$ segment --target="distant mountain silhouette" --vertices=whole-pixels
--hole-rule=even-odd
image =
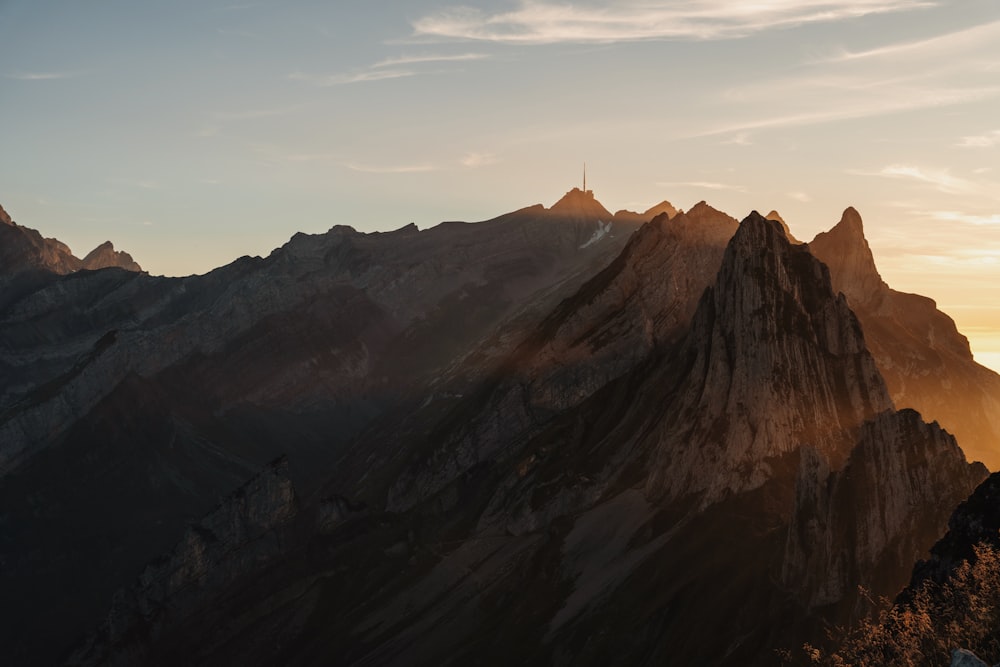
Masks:
[[[93,270],[110,267],[116,267],[138,272],[143,269],[125,252],[116,252],[109,241],[97,247],[82,260],[73,255],[68,246],[55,239],[44,238],[36,230],[18,225],[4,209],[0,206],[0,288],[22,274],[34,271],[44,271],[60,274],[67,274],[83,269]]]

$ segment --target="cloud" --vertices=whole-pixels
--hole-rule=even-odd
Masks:
[[[39,81],[72,78],[75,74],[68,72],[31,72],[27,73],[4,74],[5,78],[23,81]]]
[[[832,63],[893,59],[898,58],[912,62],[916,58],[924,59],[937,58],[957,50],[964,51],[982,44],[994,44],[1000,35],[1000,20],[980,25],[926,39],[893,44],[873,49],[855,52],[845,51],[821,62]]]
[[[384,80],[410,77],[419,74],[416,70],[400,69],[379,69],[360,72],[344,74],[319,75],[296,72],[288,75],[289,79],[301,81],[322,87],[326,87]]]
[[[731,138],[720,143],[723,145],[727,145],[748,146],[753,145],[753,141],[751,141],[749,132],[738,132]]]
[[[961,147],[983,148],[987,148],[1000,145],[1000,130],[996,130],[980,135],[963,137],[961,141],[956,144]]]
[[[844,52],[834,57],[806,63],[792,70],[793,75],[767,80],[742,81],[718,94],[719,102],[743,115],[741,119],[703,131],[697,136],[728,135],[768,129],[820,124],[888,115],[919,110],[951,107],[1000,97],[994,44],[1000,41],[1000,20],[995,22],[922,40],[896,43],[861,52]],[[970,137],[966,146],[978,146],[994,138],[985,135],[979,138]]]
[[[401,165],[393,166],[379,166],[363,165],[355,163],[346,163],[344,166],[353,171],[376,174],[394,174],[417,173],[436,171],[438,168],[430,164]]]
[[[790,192],[786,194],[789,198],[805,203],[811,201],[811,197],[806,193],[802,192]]]
[[[868,15],[936,6],[937,2],[914,0],[773,0],[757,3],[723,2],[716,0],[627,1],[608,6],[554,3],[549,0],[521,0],[513,11],[490,13],[467,7],[451,7],[413,22],[414,36],[515,44],[606,43],[653,40],[704,40],[736,38],[767,30],[810,23],[839,21]]]
[[[419,55],[401,56],[393,58],[388,58],[371,65],[371,69],[428,63],[453,62],[460,62],[480,60],[488,58],[487,54],[477,53],[462,53],[464,54],[440,55],[431,54],[425,55]]]
[[[927,169],[913,165],[893,164],[876,171],[848,170],[848,173],[865,176],[878,176],[896,179],[906,179],[930,185],[936,189],[947,194],[963,195],[980,193],[982,187],[975,183],[952,175],[948,170],[936,169]]]
[[[474,168],[495,164],[498,160],[494,154],[490,153],[484,153],[473,152],[469,153],[461,159],[461,164],[467,167]]]
[[[441,70],[432,70],[420,69],[412,66],[433,63],[449,63],[475,61],[488,58],[486,54],[469,52],[458,54],[422,54],[406,55],[384,59],[354,72],[331,74],[310,74],[295,72],[288,75],[290,79],[309,83],[322,87],[354,84],[411,77],[423,74],[441,73]]]
[[[657,187],[673,188],[671,187],[695,188],[713,190],[724,190],[740,192],[748,192],[747,188],[744,186],[727,184],[715,182],[697,181],[687,181],[683,182],[660,182],[656,183]]]
[[[897,78],[880,80],[874,77],[840,78],[835,81],[818,76],[761,84],[755,90],[743,89],[728,92],[728,97],[743,99],[747,106],[752,106],[747,99],[799,99],[815,108],[774,116],[747,120],[709,129],[692,136],[710,136],[760,130],[810,125],[865,118],[917,110],[951,106],[980,101],[1000,96],[1000,86],[991,82],[963,87],[951,87],[948,83],[926,82],[901,83]]]
[[[983,215],[966,213],[954,211],[929,211],[925,214],[935,219],[943,221],[956,222],[978,226],[985,226],[1000,225],[1000,214],[989,214]],[[968,252],[981,252],[969,248]],[[996,251],[983,251],[995,255]]]

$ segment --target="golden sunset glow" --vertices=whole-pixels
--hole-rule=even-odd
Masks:
[[[802,239],[831,226],[848,205],[860,210],[880,269],[894,289],[930,295],[961,324],[983,362],[996,361],[1000,278],[1000,105],[1000,10],[993,0],[871,0],[745,3],[494,0],[470,3],[389,2],[374,6],[210,2],[68,5],[55,13],[34,2],[8,2],[0,6],[0,89],[6,114],[0,136],[5,149],[0,200],[15,219],[82,250],[111,238],[154,274],[202,273],[245,254],[266,255],[297,231],[320,232],[340,223],[365,231],[394,229],[413,221],[422,229],[446,220],[481,220],[534,203],[552,204],[577,178],[580,162],[588,161],[594,193],[610,209],[640,210],[665,199],[686,210],[702,199],[740,219],[751,210],[778,210]]]

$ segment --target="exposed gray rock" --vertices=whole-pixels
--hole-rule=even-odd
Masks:
[[[954,649],[952,652],[951,667],[991,667],[980,659],[973,653],[964,649]]]
[[[975,488],[988,473],[981,464],[968,464],[953,437],[935,424],[926,424],[914,410],[883,413],[864,426],[845,466],[833,471],[823,456],[812,448],[803,448],[796,488],[796,499],[782,571],[784,585],[797,592],[810,608],[828,605],[853,597],[857,586],[863,586],[875,595],[894,595],[908,581],[910,565],[922,557],[944,531],[953,508]]]

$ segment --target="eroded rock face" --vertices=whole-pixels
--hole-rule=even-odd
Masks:
[[[924,555],[945,529],[952,509],[988,474],[981,464],[968,464],[954,438],[935,423],[927,425],[914,410],[884,413],[863,426],[857,443],[844,467],[833,471],[822,455],[812,448],[803,448],[796,488],[796,499],[781,576],[786,586],[798,592],[811,608],[852,600],[859,585],[878,595],[893,595],[906,584],[911,565]]]
[[[927,420],[937,421],[956,438],[970,460],[982,460],[991,470],[1000,467],[1000,376],[975,362],[966,337],[959,333],[952,319],[937,309],[935,303],[926,297],[898,292],[889,288],[878,273],[864,233],[861,217],[854,208],[848,208],[839,223],[828,232],[819,234],[809,245],[815,255],[829,266],[835,290],[843,292],[861,322],[869,346],[897,407],[916,409]]]
[[[791,245],[780,225],[754,213],[744,220],[727,249],[716,283],[701,301],[680,359],[688,368],[676,391],[677,399],[671,406],[673,416],[659,432],[648,489],[673,499],[689,494],[704,494],[707,501],[759,487],[770,475],[769,462],[809,443],[837,466],[846,458],[860,424],[893,406],[856,321],[845,300],[833,293],[827,268],[804,247]]]
[[[609,382],[626,374],[658,348],[675,344],[684,334],[706,285],[715,279],[726,246],[737,226],[737,221],[701,202],[689,213],[670,217],[663,213],[639,230],[615,260],[548,315],[498,372],[496,381],[476,401],[482,404],[474,417],[406,468],[390,492],[388,506],[396,511],[431,495],[457,475],[538,432],[553,415],[578,405]]]

